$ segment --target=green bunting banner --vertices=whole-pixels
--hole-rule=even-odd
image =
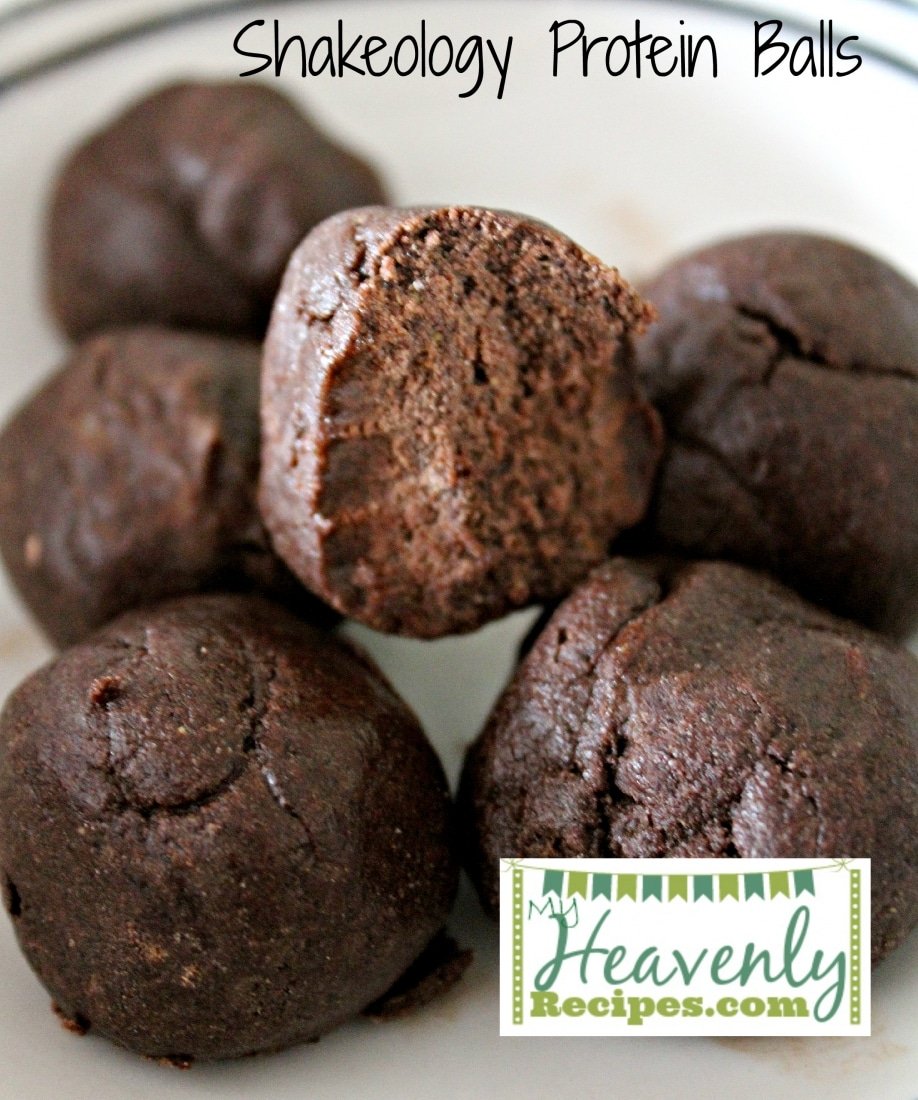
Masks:
[[[722,901],[758,898],[764,900],[780,897],[797,897],[807,894],[815,896],[813,869],[808,869],[760,873],[684,874],[617,874],[553,870],[544,870],[542,895],[556,894],[560,898],[571,898],[621,900],[697,901],[701,900]]]

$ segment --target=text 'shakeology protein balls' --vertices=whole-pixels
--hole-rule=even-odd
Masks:
[[[804,233],[766,233],[730,240],[696,251],[673,263],[643,289],[660,315],[636,349],[640,373],[666,424],[668,442],[646,528],[647,544],[691,557],[725,558],[768,570],[816,604],[902,638],[918,625],[918,288],[885,263],[847,244]]]
[[[643,517],[661,445],[658,416],[635,386],[630,337],[645,324],[649,310],[619,275],[555,230],[519,215],[474,208],[411,209],[368,208],[336,215],[314,230],[293,255],[279,293],[266,340],[263,366],[261,510],[276,550],[303,582],[340,611],[380,630],[426,637],[470,630],[514,608],[564,594],[603,556],[611,539]]]
[[[47,275],[51,308],[64,331],[74,339],[112,324],[157,323],[261,338],[288,256],[310,227],[340,209],[385,200],[382,186],[372,167],[328,138],[291,101],[269,86],[234,81],[223,83],[178,83],[148,94],[80,145],[64,164],[54,190],[47,233]]]
[[[0,720],[0,884],[20,945],[64,1017],[145,1055],[181,1060],[225,1058],[279,1048],[317,1037],[385,995],[441,929],[454,899],[457,871],[452,851],[451,803],[442,768],[413,715],[366,659],[270,604],[243,596],[198,596],[123,616],[33,675],[11,696]]]
[[[881,637],[811,606],[767,576],[725,563],[670,564],[617,559],[602,565],[554,612],[530,648],[467,759],[460,796],[467,862],[487,909],[497,912],[500,857],[869,857],[872,861],[872,946],[875,959],[894,949],[918,922],[918,663],[912,654]]]

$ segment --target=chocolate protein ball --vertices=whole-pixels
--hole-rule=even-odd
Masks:
[[[219,588],[259,591],[274,594],[308,617],[331,619],[331,613],[305,591],[271,550],[255,502],[259,454],[259,352],[254,344],[151,328],[138,328],[97,335],[77,348],[63,367],[18,412],[0,435],[0,552],[19,593],[49,637],[59,644],[71,643],[125,609],[166,596]]]
[[[0,881],[19,944],[65,1019],[145,1055],[183,1061],[240,1056],[315,1038],[379,999],[424,951],[442,926],[453,900],[457,871],[451,848],[451,804],[441,766],[414,717],[367,659],[266,602],[243,596],[200,596],[126,614],[33,675],[12,695],[0,719]]]
[[[630,338],[647,320],[648,309],[619,276],[560,233],[521,215],[474,208],[408,209],[367,208],[336,215],[314,230],[293,255],[274,308],[263,361],[261,510],[277,551],[306,585],[343,613],[380,630],[426,637],[471,630],[513,608],[566,593],[603,555],[610,539],[643,516],[661,444],[658,416],[636,388],[631,362]]]
[[[883,262],[846,244],[806,234],[770,233],[734,239],[693,253],[672,264],[645,289],[660,317],[637,346],[640,374],[664,418],[669,442],[642,545],[694,557],[727,558],[770,571],[811,600],[882,631],[903,637],[918,625],[918,288]]]
[[[497,913],[499,857],[868,857],[872,859],[872,944],[875,959],[894,949],[918,921],[918,663],[912,655],[876,635],[815,608],[764,575],[726,563],[670,564],[616,559],[602,565],[557,609],[521,664],[466,761],[460,797],[468,864],[486,909]]]
[[[339,209],[384,200],[382,185],[371,167],[327,138],[291,101],[266,85],[235,81],[223,83],[180,83],[161,88],[137,102],[77,148],[62,168],[53,196],[47,238],[47,272],[51,308],[64,332],[75,338],[111,324],[150,322],[261,337],[289,253],[312,226]]]

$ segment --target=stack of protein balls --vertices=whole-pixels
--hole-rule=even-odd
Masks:
[[[0,437],[0,548],[19,593],[62,653],[14,692],[0,719],[0,884],[22,948],[70,1026],[93,1029],[138,1052],[175,1061],[243,1055],[314,1038],[362,1010],[384,1014],[428,998],[460,974],[468,958],[443,934],[462,856],[489,911],[496,912],[499,856],[870,856],[875,959],[895,948],[918,920],[918,664],[900,643],[918,623],[918,290],[881,261],[841,243],[801,234],[767,234],[726,242],[681,259],[638,294],[615,271],[552,228],[519,214],[469,207],[392,209],[373,170],[329,140],[274,90],[241,82],[168,86],[137,104],[73,152],[58,178],[47,234],[52,311],[77,345],[63,367],[17,412]],[[366,657],[330,632],[342,614],[384,631],[429,638],[472,630],[512,609],[536,603],[550,606],[524,646],[518,670],[468,757],[455,820],[443,771],[416,719]]]

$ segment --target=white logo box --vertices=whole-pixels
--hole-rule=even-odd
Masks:
[[[816,858],[804,859],[506,859],[500,860],[500,1026],[502,1036],[611,1035],[805,1036],[870,1035],[870,860]]]

